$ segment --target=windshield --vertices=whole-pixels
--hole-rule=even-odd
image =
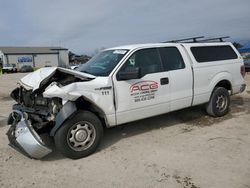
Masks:
[[[87,63],[80,65],[78,69],[76,70],[83,72],[91,74],[95,76],[108,76],[114,68],[125,55],[128,51],[129,50],[106,50],[108,51],[103,51],[98,54],[89,60]]]

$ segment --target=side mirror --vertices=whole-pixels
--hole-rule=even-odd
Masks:
[[[129,67],[124,70],[120,71],[119,71],[117,75],[117,79],[118,81],[123,80],[137,79],[139,78],[139,74],[140,70],[139,67]]]

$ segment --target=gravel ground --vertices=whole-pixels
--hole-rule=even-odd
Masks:
[[[220,188],[224,187],[229,188],[250,188],[250,83],[250,74],[246,78],[248,86],[246,91],[242,94],[231,97],[231,110],[229,114],[221,118],[212,118],[206,115],[202,106],[190,108],[167,114],[127,124],[127,125],[105,130],[105,135],[101,145],[96,153],[88,157],[77,160],[71,160],[64,157],[55,151],[41,160],[33,160],[26,157],[9,147],[7,138],[5,134],[8,128],[3,121],[0,125],[0,187],[105,187],[160,187],[193,188],[202,187]],[[0,116],[4,121],[10,111],[13,102],[8,96],[10,91],[16,86],[16,81],[24,74],[11,74],[0,76]]]

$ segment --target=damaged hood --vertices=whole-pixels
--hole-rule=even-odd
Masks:
[[[95,76],[77,71],[59,67],[44,67],[46,68],[41,68],[27,75],[20,80],[19,83],[21,85],[26,89],[28,90],[32,90],[34,91],[40,87],[41,82],[42,82],[47,79],[54,75],[57,71],[69,74],[69,75],[73,75],[83,80],[92,79],[96,78]]]

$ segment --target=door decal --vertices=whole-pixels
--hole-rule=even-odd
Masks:
[[[154,81],[149,80],[147,81],[141,81],[134,84],[130,86],[129,91],[130,89],[130,95],[134,101],[135,102],[140,102],[154,99],[155,98],[155,94],[158,90],[158,83]]]

